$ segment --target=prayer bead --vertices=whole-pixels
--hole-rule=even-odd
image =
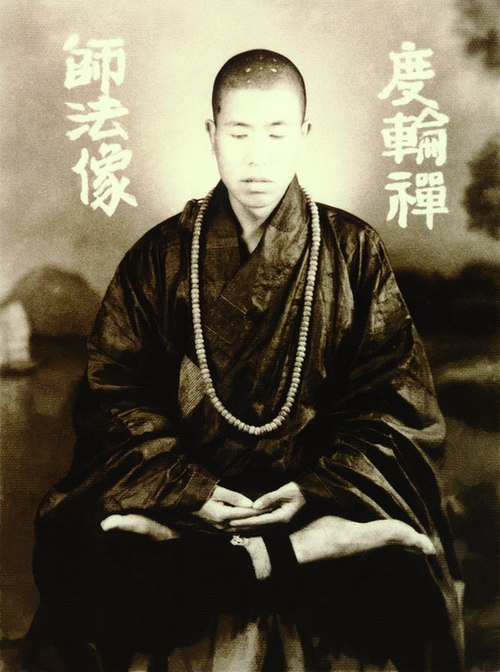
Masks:
[[[213,190],[203,199],[198,200],[199,208],[194,227],[191,248],[191,261],[190,265],[191,275],[190,285],[192,308],[192,315],[195,349],[202,377],[205,384],[207,394],[212,404],[227,422],[241,431],[258,436],[275,431],[285,422],[292,408],[301,380],[301,373],[307,350],[307,345],[319,259],[321,236],[321,231],[317,206],[312,200],[307,191],[302,189],[310,210],[311,216],[310,228],[311,232],[311,245],[306,276],[306,285],[304,289],[303,308],[295,357],[290,384],[285,403],[274,420],[261,426],[255,426],[245,423],[234,416],[226,409],[218,397],[214,387],[206,355],[205,345],[201,320],[200,291],[199,283],[200,273],[199,265],[201,232],[204,216],[212,196]]]

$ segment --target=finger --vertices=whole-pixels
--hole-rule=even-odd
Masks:
[[[227,523],[232,520],[254,517],[256,516],[256,512],[251,508],[234,507],[222,507],[217,513],[217,518],[219,522],[223,522]]]
[[[272,491],[274,492],[267,493],[256,500],[253,504],[253,508],[259,510],[271,509],[275,507],[280,503],[281,499],[278,493],[280,491]]]
[[[251,499],[241,494],[236,492],[219,486],[215,495],[216,501],[221,501],[232,506],[237,507],[252,507],[253,503]]]
[[[232,528],[239,529],[254,528],[266,525],[284,522],[289,522],[285,512],[281,508],[270,513],[265,513],[255,516],[256,515],[250,517],[238,519],[231,518],[229,523]]]

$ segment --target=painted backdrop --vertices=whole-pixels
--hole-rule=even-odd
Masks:
[[[498,352],[494,314],[498,294],[499,130],[500,11],[496,0],[112,0],[0,0],[0,206],[1,210],[0,341],[5,364],[0,382],[2,407],[1,632],[4,657],[15,670],[18,641],[28,626],[37,599],[30,572],[33,516],[42,493],[65,472],[71,455],[72,432],[70,410],[74,386],[84,368],[84,343],[99,300],[122,254],[144,231],[181,209],[188,198],[204,196],[218,178],[204,129],[214,76],[222,64],[235,53],[260,46],[290,56],[302,72],[308,87],[308,116],[313,126],[300,179],[315,199],[347,209],[373,224],[385,240],[402,288],[427,345],[449,431],[449,448],[442,476],[466,577],[466,616],[469,669],[495,669],[497,653],[493,635],[499,618],[494,608],[496,589],[494,491],[498,468],[495,447],[498,436]],[[9,367],[17,356],[23,366]]]

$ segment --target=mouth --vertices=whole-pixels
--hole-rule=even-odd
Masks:
[[[262,177],[249,177],[251,178],[247,178],[240,180],[244,183],[249,184],[265,184],[272,183],[272,180]]]

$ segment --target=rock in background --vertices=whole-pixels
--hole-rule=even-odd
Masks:
[[[45,266],[32,270],[19,280],[3,305],[15,302],[22,304],[28,318],[33,335],[57,337],[79,336],[86,337],[91,329],[100,301],[99,297],[95,291],[81,275],[56,266]]]

